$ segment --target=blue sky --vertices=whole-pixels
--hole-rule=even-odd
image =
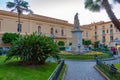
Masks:
[[[79,13],[79,17],[80,23],[81,25],[88,24],[93,23],[91,22],[106,21],[110,21],[109,17],[108,16],[105,11],[106,10],[99,11],[101,12],[96,12],[94,13],[86,9],[84,9],[84,0],[25,0],[29,2],[30,6],[30,7],[36,15],[37,14],[42,15],[55,18],[66,20],[70,23],[73,23],[75,13],[77,12]],[[120,5],[116,4],[114,6],[113,12],[114,10],[114,12],[118,19],[119,18],[120,20]],[[5,4],[6,6],[6,2],[10,1],[14,1],[12,0],[0,0],[0,9],[4,10],[8,10],[10,9],[6,9]]]

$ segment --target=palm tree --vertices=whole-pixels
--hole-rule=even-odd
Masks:
[[[31,13],[33,12],[29,9],[28,10],[29,5],[28,2],[27,2],[23,0],[14,0],[14,2],[9,2],[11,1],[7,2],[7,3],[6,7],[12,9],[11,11],[14,12],[12,11],[17,11],[18,15],[18,23],[17,30],[19,33],[19,35],[21,31],[21,27],[22,27],[20,23],[20,16],[23,12],[24,11]]]
[[[91,11],[96,12],[94,11],[99,11],[104,8],[106,11],[109,17],[117,29],[120,31],[120,22],[119,21],[112,10],[111,6],[108,0],[85,0],[85,8],[89,9]],[[115,2],[120,3],[120,0],[112,0]]]

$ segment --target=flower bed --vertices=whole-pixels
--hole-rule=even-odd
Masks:
[[[102,52],[93,51],[85,53],[85,55],[94,55],[95,54],[100,55],[105,53]]]

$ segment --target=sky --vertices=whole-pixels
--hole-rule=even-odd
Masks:
[[[87,9],[84,8],[84,0],[24,0],[28,2],[29,2],[30,8],[34,13],[35,14],[37,14],[50,17],[64,20],[68,21],[69,23],[73,23],[74,21],[74,15],[77,13],[79,13],[79,17],[80,25],[90,24],[90,23],[102,21],[110,21],[110,20],[106,12],[104,11],[106,10],[102,10],[99,12],[92,12]],[[120,19],[120,5],[116,4],[113,5],[113,10],[117,18]],[[5,10],[11,11],[9,10],[11,9],[7,9],[6,6],[6,2],[10,1],[14,1],[12,0],[0,0],[0,9]]]

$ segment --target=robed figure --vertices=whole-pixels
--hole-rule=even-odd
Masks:
[[[78,13],[76,13],[76,15],[74,17],[74,30],[80,30],[79,26],[80,26],[78,17]]]

